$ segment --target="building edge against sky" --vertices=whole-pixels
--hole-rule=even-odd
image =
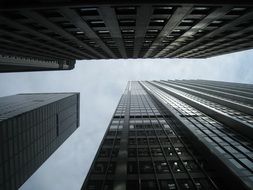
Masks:
[[[17,189],[32,175],[63,142],[76,130],[79,125],[79,106],[80,102],[79,97],[79,93],[33,93],[29,94],[21,94],[3,97],[0,98],[0,179],[0,190],[12,190]]]
[[[21,3],[15,0],[3,0],[0,4],[0,27],[0,72],[67,70],[74,68],[75,60],[131,58],[206,58],[229,53],[245,50],[252,48],[252,29],[253,3],[246,0],[235,0],[231,1],[223,0],[203,1],[205,0],[185,0],[168,2],[163,0],[129,3],[129,1],[99,1],[93,2],[85,1],[54,0],[46,2],[42,0],[29,0]]]
[[[252,144],[253,106],[253,85],[245,84],[198,80],[174,80],[176,81],[129,82],[120,100],[82,187],[83,190],[104,189],[138,190],[190,189],[251,189],[253,185],[253,153]]]

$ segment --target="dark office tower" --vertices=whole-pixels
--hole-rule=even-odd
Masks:
[[[199,81],[184,80],[178,81],[129,82],[110,123],[82,187],[83,190],[194,190],[236,189],[244,190],[253,188],[253,136],[252,132],[253,116],[253,85],[240,84],[210,81]]]
[[[75,60],[90,59],[142,58],[205,58],[228,53],[249,49],[253,47],[252,39],[253,15],[253,2],[248,0],[174,0],[170,1],[158,0],[140,1],[142,0],[131,1],[123,0],[119,1],[111,0],[105,1],[101,0],[91,1],[77,0],[73,1],[67,0],[28,0],[24,1],[14,0],[1,0],[0,5],[0,56],[0,71],[12,71],[68,69],[73,68]]]
[[[43,93],[39,94],[21,94],[10,96],[0,98],[0,190],[11,190],[18,189],[43,163],[76,129],[79,125],[79,93]]]
[[[17,51],[18,56],[13,54],[14,55],[9,55],[5,54],[1,55],[0,53],[0,72],[19,72],[40,71],[45,71],[64,70],[70,70],[74,68],[75,64],[75,60],[55,60],[34,58],[32,54],[31,57],[24,57],[20,56]],[[29,55],[28,53],[27,56]]]

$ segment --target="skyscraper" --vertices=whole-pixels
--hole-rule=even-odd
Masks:
[[[79,125],[79,93],[44,93],[40,94],[21,94],[10,96],[0,98],[0,190],[10,190],[18,189],[43,163],[76,129]]]
[[[1,0],[0,5],[0,56],[0,71],[53,70],[74,68],[75,60],[129,58],[205,58],[248,49],[252,49],[252,31],[253,3],[246,0],[185,0],[168,2],[163,0],[153,1],[115,1],[111,0],[107,1],[99,0],[95,2],[85,1],[53,0],[49,1],[39,0],[27,0],[23,2],[15,0]]]
[[[216,189],[253,189],[253,136],[252,132],[253,118],[253,85],[212,81],[192,80],[174,80],[176,81],[129,82],[110,123],[82,187],[82,190],[176,190],[201,189],[205,190]]]
[[[45,59],[33,58],[33,54],[26,54],[26,57],[18,56],[14,55],[13,56],[9,55],[0,55],[0,72],[20,72],[39,71],[46,71],[65,70],[70,70],[74,68],[75,66],[75,60],[49,60]],[[27,56],[31,55],[31,57],[27,57]]]

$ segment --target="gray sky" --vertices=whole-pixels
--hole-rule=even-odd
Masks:
[[[102,138],[128,80],[155,80],[178,79],[207,79],[249,83],[253,83],[253,50],[246,51],[207,59],[169,59],[107,60],[81,61],[78,62],[75,69],[71,71],[12,73],[6,74],[0,74],[0,96],[29,92],[60,92],[75,91],[81,93],[81,123],[79,128],[67,140],[34,174],[20,189],[25,190],[79,190],[90,166]]]

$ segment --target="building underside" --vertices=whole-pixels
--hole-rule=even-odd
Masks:
[[[253,25],[253,4],[244,0],[224,1],[195,1],[191,0],[177,1],[151,1],[130,3],[126,1],[96,1],[96,3],[88,1],[69,1],[63,0],[55,1],[28,1],[22,2],[5,0],[0,3],[0,56],[0,64],[6,63],[6,56],[15,60],[15,68],[21,66],[13,71],[32,70],[30,66],[23,66],[21,59],[30,60],[38,65],[34,70],[72,69],[74,64],[75,60],[131,58],[205,58],[250,49],[253,45],[252,35]],[[4,65],[0,70],[7,71]],[[62,67],[62,62],[66,63],[66,67]]]

